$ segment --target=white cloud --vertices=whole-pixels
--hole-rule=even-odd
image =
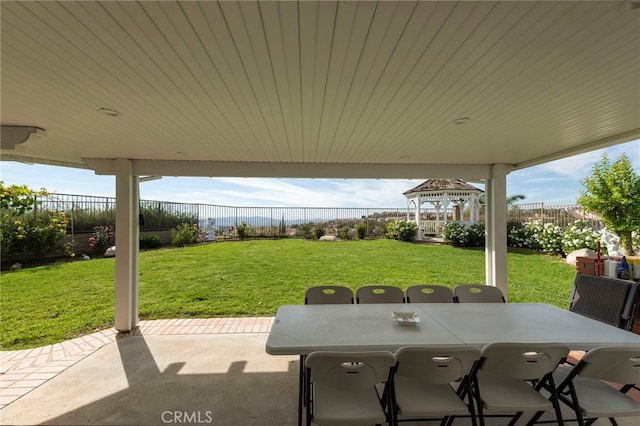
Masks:
[[[141,195],[143,199],[234,206],[248,206],[349,207],[404,207],[407,203],[402,193],[420,184],[423,180],[363,179],[286,179],[166,177],[160,180],[141,183]],[[594,164],[599,161],[604,150],[592,152],[513,172],[507,176],[508,195],[523,194],[527,197],[525,202],[544,202],[548,204],[574,204],[581,189],[580,182],[590,175]],[[105,196],[115,196],[115,180],[113,176],[97,176],[93,171],[40,165],[29,165],[13,162],[2,162],[0,178],[7,184],[25,184],[34,189],[44,187],[51,192],[70,194]],[[640,140],[611,147],[606,150],[611,162],[615,160],[625,151],[636,170],[640,172]]]

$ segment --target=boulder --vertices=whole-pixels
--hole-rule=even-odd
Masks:
[[[337,239],[337,237],[336,236],[328,235],[324,235],[319,238],[320,241],[336,241]]]
[[[116,255],[116,246],[112,246],[108,248],[107,248],[105,252],[104,253],[104,257],[115,257]]]
[[[596,256],[596,252],[592,250],[587,248],[583,248],[572,252],[567,255],[565,259],[565,262],[574,266],[576,266],[577,257],[594,257]]]

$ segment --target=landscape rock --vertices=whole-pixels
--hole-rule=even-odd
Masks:
[[[328,235],[324,235],[319,238],[320,241],[336,241],[337,239],[337,237],[336,236]]]
[[[115,257],[116,255],[116,246],[112,246],[108,248],[107,248],[104,254],[104,257]]]
[[[14,263],[14,264],[10,266],[10,270],[18,270],[22,269],[22,264],[20,263]]]
[[[576,266],[577,257],[595,257],[597,253],[592,250],[587,248],[583,248],[572,252],[567,255],[565,259],[566,263],[571,265]]]

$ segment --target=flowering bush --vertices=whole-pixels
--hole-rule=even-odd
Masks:
[[[70,246],[60,241],[65,237],[68,220],[63,212],[50,211],[48,212],[28,213],[20,216],[20,220],[13,220],[13,223],[3,223],[2,230],[2,254],[10,257],[14,256],[23,257],[40,258],[52,252],[60,250],[70,251]]]
[[[390,234],[394,239],[402,241],[413,241],[417,235],[418,227],[416,223],[411,221],[407,222],[408,221],[399,220],[391,223]]]
[[[104,253],[106,249],[110,247],[114,244],[115,240],[114,235],[114,226],[94,226],[94,231],[92,235],[88,240],[89,246],[97,253]]]
[[[526,224],[524,226],[530,228],[530,247],[536,249],[541,249],[543,252],[551,254],[562,254],[562,241],[563,231],[557,224],[551,223],[544,223],[541,221],[537,220]]]
[[[562,249],[565,254],[567,254],[579,249],[588,248],[595,251],[597,248],[597,243],[599,239],[599,233],[595,231],[589,226],[587,222],[581,220],[577,220],[565,229],[562,239]]]
[[[466,228],[462,223],[458,222],[447,222],[442,229],[442,235],[445,240],[450,242],[453,246],[460,247],[464,246],[465,242],[468,237],[468,232]]]
[[[529,248],[539,250],[541,250],[541,247],[536,240],[532,237],[534,230],[532,227],[528,227],[523,224],[518,223],[513,225],[509,230],[507,238],[508,242],[508,246],[512,247],[523,248]]]
[[[485,224],[482,222],[472,224],[467,226],[460,222],[447,222],[443,227],[442,236],[454,246],[459,247],[484,247],[485,243]]]

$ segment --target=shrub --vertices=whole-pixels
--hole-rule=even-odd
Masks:
[[[460,247],[464,246],[465,242],[467,239],[467,230],[463,224],[459,222],[447,222],[442,229],[442,235],[444,239],[452,244],[453,246]]]
[[[365,239],[367,227],[366,224],[362,223],[357,223],[355,227],[355,232],[359,239]]]
[[[314,239],[316,235],[311,223],[302,223],[297,227],[296,234],[297,237],[307,239]]]
[[[563,231],[556,223],[545,223],[541,225],[541,231],[536,232],[534,236],[542,248],[542,251],[549,254],[556,254],[563,255],[562,246],[562,241]]]
[[[139,241],[139,248],[144,250],[149,249],[154,249],[159,248],[163,245],[162,241],[159,236],[155,235],[147,235],[141,237]]]
[[[236,222],[236,228],[238,235],[240,239],[244,239],[248,236],[249,228],[246,222],[243,220],[239,226]]]
[[[483,222],[475,223],[467,226],[459,222],[447,222],[443,227],[442,236],[454,246],[459,247],[484,247],[485,243],[485,226]]]
[[[89,245],[95,252],[100,254],[104,253],[106,249],[112,246],[114,242],[114,228],[109,226],[96,226],[93,228],[93,232],[92,236],[88,238]]]
[[[393,238],[402,241],[413,241],[417,235],[418,227],[415,222],[408,222],[403,220],[393,221],[391,228],[391,234]]]
[[[36,207],[41,203],[35,200],[37,196],[47,195],[46,190],[42,190],[37,192],[30,189],[25,185],[17,185],[5,186],[4,182],[0,181],[0,240],[1,254],[3,258],[17,258],[24,257],[39,258],[51,252],[63,249],[70,251],[71,244],[67,245],[61,242],[66,233],[68,222],[64,212],[54,211],[36,211]]]
[[[182,223],[171,230],[172,242],[173,246],[181,247],[195,243],[198,231],[197,225],[195,224]]]
[[[485,247],[486,237],[485,226],[484,222],[472,223],[468,228],[468,238],[467,242],[469,247]]]
[[[599,233],[595,231],[589,226],[587,222],[581,220],[577,220],[565,229],[562,238],[562,249],[565,254],[567,254],[582,248],[588,248],[595,251],[597,248],[597,243],[599,239]]]
[[[353,237],[352,233],[350,231],[349,227],[345,226],[338,230],[338,237],[344,240],[351,240]]]
[[[314,230],[315,235],[316,239],[320,239],[321,237],[325,235],[325,230],[323,226],[321,225],[317,225]]]

